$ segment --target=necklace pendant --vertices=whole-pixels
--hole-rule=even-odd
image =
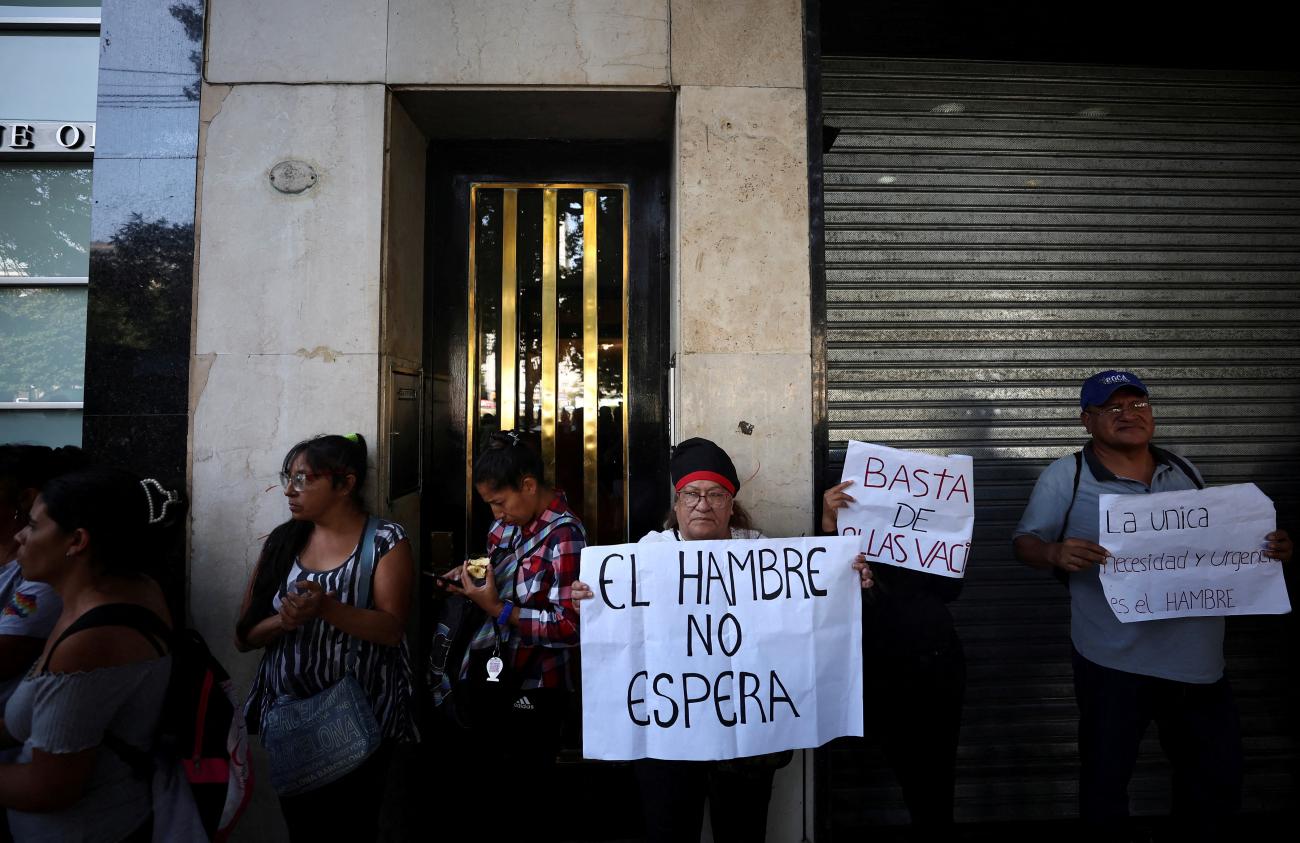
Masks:
[[[487,682],[499,682],[498,676],[502,673],[504,665],[503,661],[498,656],[492,656],[486,663]]]

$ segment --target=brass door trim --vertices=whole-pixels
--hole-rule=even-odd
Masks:
[[[517,350],[518,346],[516,305],[517,301],[517,210],[518,190],[514,188],[503,189],[502,228],[501,323],[498,351],[500,363],[500,381],[498,391],[498,417],[501,431],[515,429],[517,414]]]
[[[466,414],[465,487],[465,521],[467,537],[470,523],[474,490],[472,481],[475,450],[474,437],[475,424],[478,413],[478,365],[477,361],[478,333],[476,323],[477,310],[476,289],[476,250],[477,190],[471,186],[469,198],[468,231],[468,261],[466,358],[467,362],[466,388],[467,392]]]
[[[595,189],[584,189],[583,194],[583,365],[584,408],[583,418],[584,502],[585,516],[593,525],[597,523],[598,511],[598,489],[597,424],[599,416],[598,374],[599,352],[597,238],[597,193]]]
[[[542,263],[541,338],[542,392],[541,413],[543,466],[552,483],[556,476],[556,421],[557,349],[556,333],[557,315],[557,189],[553,187],[543,188],[542,221]]]
[[[497,351],[500,364],[497,397],[500,430],[515,429],[521,400],[532,401],[532,396],[519,396],[518,269],[518,190],[542,190],[541,357],[541,444],[543,464],[552,483],[556,477],[557,375],[557,252],[559,232],[558,192],[563,189],[583,191],[583,267],[582,290],[583,332],[583,405],[583,445],[583,518],[594,525],[598,516],[599,473],[598,448],[600,338],[599,333],[599,269],[597,261],[597,213],[600,191],[617,192],[621,198],[622,215],[621,320],[622,462],[625,480],[629,479],[629,451],[630,411],[628,342],[629,332],[630,211],[627,183],[530,182],[472,182],[469,186],[469,217],[467,345],[466,490],[465,508],[467,529],[472,511],[474,492],[472,478],[480,390],[477,261],[478,190],[482,189],[503,190],[502,215],[501,321]],[[622,503],[625,530],[630,522],[630,496],[624,491]]]

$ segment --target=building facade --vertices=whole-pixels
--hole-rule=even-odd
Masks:
[[[826,13],[842,4],[775,0],[340,0],[104,2],[97,115],[59,114],[49,120],[96,120],[83,440],[96,454],[187,483],[193,502],[184,594],[191,620],[245,686],[257,662],[226,644],[262,539],[285,515],[275,476],[290,445],[317,432],[362,432],[372,451],[372,505],[407,526],[422,566],[434,569],[477,547],[485,525],[466,478],[477,440],[499,428],[529,429],[600,542],[639,537],[668,507],[667,446],[699,434],[728,449],[745,484],[740,499],[769,535],[809,534],[850,439],[976,457],[977,526],[969,577],[954,611],[971,663],[958,778],[959,821],[1054,821],[1072,816],[1074,754],[1066,602],[1057,584],[1012,562],[1008,537],[1038,471],[1082,442],[1072,398],[1084,376],[1112,365],[1135,366],[1159,388],[1161,440],[1190,455],[1214,483],[1255,481],[1277,501],[1280,524],[1295,529],[1299,407],[1300,83],[1293,71],[1122,66],[1123,56],[1056,65],[1037,56],[930,55],[924,40],[891,54],[888,33],[911,13],[888,1],[869,39]],[[1247,811],[1283,811],[1295,795],[1294,630],[1272,617],[1233,624],[1228,649],[1247,733]],[[906,820],[896,788],[870,740],[801,753],[777,776],[769,840],[833,840]],[[1157,747],[1146,746],[1133,793],[1140,814],[1168,809]],[[261,792],[240,839],[282,840],[273,799]],[[609,814],[636,811],[631,789]]]

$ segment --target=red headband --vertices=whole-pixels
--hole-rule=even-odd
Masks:
[[[730,494],[736,495],[736,488],[728,478],[715,472],[706,470],[699,470],[685,475],[678,480],[674,489],[680,491],[685,485],[698,480],[707,480],[715,482],[727,489]]]

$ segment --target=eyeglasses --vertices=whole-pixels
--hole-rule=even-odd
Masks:
[[[732,498],[730,493],[720,490],[713,490],[703,493],[689,489],[678,492],[678,500],[689,509],[695,508],[704,499],[710,508],[717,509],[723,508]]]
[[[1094,415],[1115,419],[1127,412],[1145,414],[1151,412],[1151,401],[1144,400],[1129,403],[1104,406],[1088,412]]]
[[[281,488],[287,491],[290,487],[299,492],[305,491],[308,484],[319,477],[336,476],[339,472],[324,472],[320,473],[301,471],[291,473],[282,471],[279,475]]]

